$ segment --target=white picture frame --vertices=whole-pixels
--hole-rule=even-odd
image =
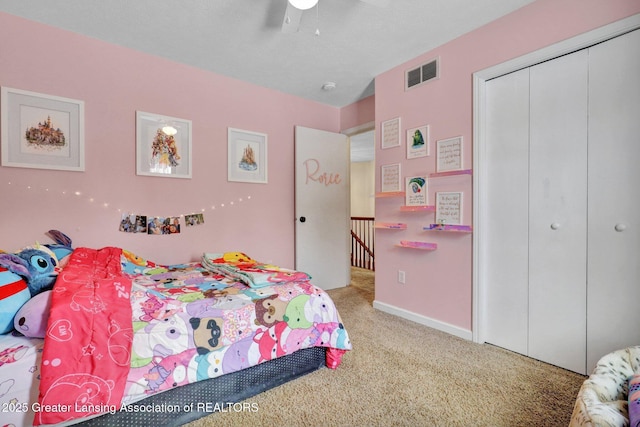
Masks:
[[[420,176],[405,177],[405,206],[428,206],[428,179],[426,175]]]
[[[192,178],[192,121],[148,112],[136,111],[136,175],[172,178]]]
[[[436,141],[436,147],[437,163],[436,167],[438,172],[455,171],[463,169],[463,137],[460,136]]]
[[[267,150],[268,138],[267,134],[233,128],[228,128],[228,181],[233,182],[260,183],[264,184],[268,183],[268,175]]]
[[[401,135],[400,131],[401,127],[401,121],[400,117],[396,117],[382,122],[381,125],[381,148],[386,149],[401,146]]]
[[[463,222],[462,216],[463,192],[436,192],[436,206],[435,223],[439,225],[461,225]]]
[[[401,163],[394,163],[396,164],[381,165],[381,192],[398,192],[402,191],[401,172]]]
[[[0,109],[1,113],[0,124],[2,130],[0,154],[2,166],[73,171],[85,171],[84,122],[84,101],[6,87],[2,87]]]
[[[406,155],[407,159],[426,157],[430,155],[429,125],[425,125],[418,127],[406,130],[406,146],[407,150]]]

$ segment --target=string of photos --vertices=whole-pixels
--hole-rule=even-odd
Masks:
[[[20,192],[21,197],[31,197],[40,199],[46,195],[65,201],[60,203],[70,203],[72,199],[108,210],[113,210],[120,218],[119,231],[129,233],[154,234],[154,235],[175,234],[181,232],[181,223],[187,227],[195,226],[204,224],[204,211],[210,211],[215,213],[219,208],[234,207],[240,206],[243,202],[252,200],[252,195],[240,197],[222,202],[217,201],[206,208],[201,206],[202,213],[182,214],[178,216],[154,216],[131,214],[131,210],[127,210],[114,206],[114,204],[89,195],[80,190],[56,189],[50,188],[45,184],[39,183],[24,183],[8,181],[0,186],[13,187]],[[0,194],[4,193],[5,189],[0,187]]]
[[[180,217],[166,217],[139,215],[126,213],[123,214],[120,222],[119,231],[127,233],[138,233],[154,235],[158,235],[175,234],[180,233],[181,227]],[[192,214],[184,215],[184,225],[188,227],[204,224],[204,213]]]

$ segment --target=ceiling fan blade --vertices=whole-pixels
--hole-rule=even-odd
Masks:
[[[385,7],[389,4],[389,0],[361,0],[361,1],[372,5],[378,7]]]
[[[294,7],[287,1],[287,6],[284,17],[283,21],[282,30],[283,33],[293,33],[298,31],[303,11]]]

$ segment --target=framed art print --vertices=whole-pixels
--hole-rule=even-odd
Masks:
[[[457,137],[436,141],[437,161],[437,172],[441,172],[458,170],[462,170],[462,143],[463,139],[461,135]]]
[[[429,148],[429,125],[423,126],[407,130],[406,135],[406,147],[407,149],[406,158],[411,159],[429,156],[430,155]]]
[[[406,177],[405,180],[405,206],[427,206],[428,202],[428,196],[427,175],[420,176]]]
[[[401,163],[395,164],[381,165],[381,192],[397,192],[402,191],[401,172]]]
[[[384,149],[400,146],[401,145],[400,136],[400,125],[401,121],[399,117],[385,121],[381,123],[381,148]]]
[[[267,183],[267,135],[262,133],[254,132],[231,128],[228,128],[228,181],[233,181],[253,183]]]
[[[436,192],[436,213],[435,222],[439,225],[452,225],[450,224],[458,225],[462,224],[462,206],[463,192]]]
[[[172,117],[139,111],[136,111],[136,175],[177,178],[192,178],[192,140],[191,121]]]
[[[2,166],[78,171],[85,171],[84,146],[84,101],[4,87],[1,92],[1,162]]]

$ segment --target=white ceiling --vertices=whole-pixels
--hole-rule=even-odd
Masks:
[[[374,130],[368,131],[354,135],[349,138],[350,142],[351,162],[362,162],[373,161],[375,158],[375,145]]]
[[[532,2],[532,0],[340,0],[319,0],[319,7],[303,12],[298,32],[283,34],[282,27],[288,0],[0,0],[0,10],[12,14],[172,60],[336,107],[342,107],[373,94],[375,76]],[[330,81],[337,83],[333,91],[322,91],[322,84]],[[377,6],[366,2],[388,4],[384,6]]]

